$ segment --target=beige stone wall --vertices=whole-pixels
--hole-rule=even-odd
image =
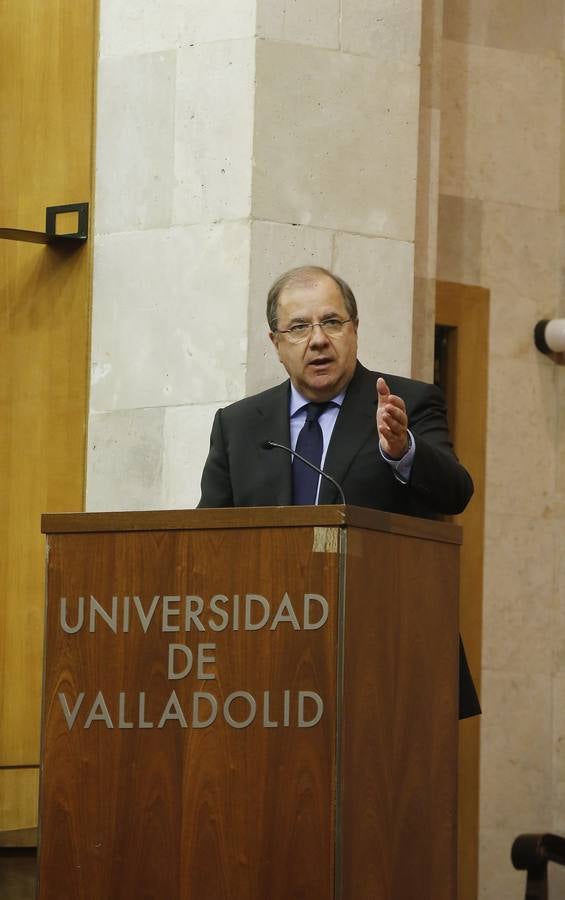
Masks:
[[[412,331],[412,350],[411,373],[413,377],[433,382],[435,302],[436,282],[440,140],[441,106],[441,66],[443,35],[443,10],[444,0],[424,0],[422,7],[421,56],[421,83],[418,151],[414,281]]]
[[[512,840],[521,831],[565,829],[565,650],[564,631],[565,481],[563,474],[565,435],[565,372],[535,350],[531,331],[538,318],[555,316],[562,307],[561,271],[563,258],[560,183],[563,132],[561,110],[564,7],[562,0],[547,0],[534,4],[505,0],[444,0],[437,273],[439,279],[482,285],[491,291],[483,651],[480,898],[522,897],[525,877],[513,870],[508,859]]]
[[[194,505],[198,495],[198,473],[207,448],[210,422],[216,408],[243,395],[245,388],[254,99],[256,10],[254,0],[213,0],[162,0],[101,0],[97,116],[92,354],[87,479],[87,509],[163,508]]]

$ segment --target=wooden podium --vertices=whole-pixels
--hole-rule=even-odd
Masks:
[[[45,515],[42,522],[48,545],[45,667],[40,805],[39,900],[389,900],[453,900],[456,896],[456,793],[458,642],[457,600],[460,530],[457,526],[342,506]]]

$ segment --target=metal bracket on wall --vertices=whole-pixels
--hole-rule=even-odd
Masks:
[[[86,241],[88,233],[89,204],[87,202],[46,207],[46,221],[45,232],[8,228],[0,228],[0,239],[47,244],[64,244],[68,246],[79,245]],[[57,231],[57,216],[76,212],[76,229],[71,231]]]

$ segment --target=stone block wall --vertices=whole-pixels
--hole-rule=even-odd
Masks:
[[[412,363],[412,322],[420,77],[421,0],[315,0],[306,6],[277,0],[101,1],[98,91],[93,318],[87,500],[88,509],[146,508],[195,505],[212,416],[220,406],[280,381],[284,374],[268,340],[264,309],[269,283],[285,269],[309,262],[333,268],[349,280],[360,302],[360,358],[384,370],[410,374]]]
[[[509,854],[513,838],[521,832],[565,828],[563,732],[563,569],[565,522],[563,459],[563,371],[535,349],[531,332],[538,319],[555,317],[562,308],[561,272],[563,259],[560,184],[563,169],[561,108],[564,10],[562,0],[552,0],[534,5],[503,0],[444,0],[437,278],[483,286],[491,290],[483,643],[480,898],[523,896],[525,877],[511,868]],[[562,872],[554,871],[554,880],[564,884]]]

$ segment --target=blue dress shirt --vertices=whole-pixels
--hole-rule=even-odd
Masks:
[[[291,450],[295,449],[299,434],[306,420],[306,407],[310,401],[301,395],[291,382],[290,406],[289,410],[290,422],[290,438]],[[327,450],[331,437],[346,391],[344,390],[331,399],[332,405],[323,411],[318,420],[323,433],[323,448],[320,466],[323,470]],[[389,458],[379,446],[382,456],[393,469],[396,478],[403,484],[408,484],[415,452],[415,440],[413,434],[408,430],[411,441],[409,449],[401,459],[397,460]],[[319,477],[316,499],[316,503],[318,502],[320,483]]]

